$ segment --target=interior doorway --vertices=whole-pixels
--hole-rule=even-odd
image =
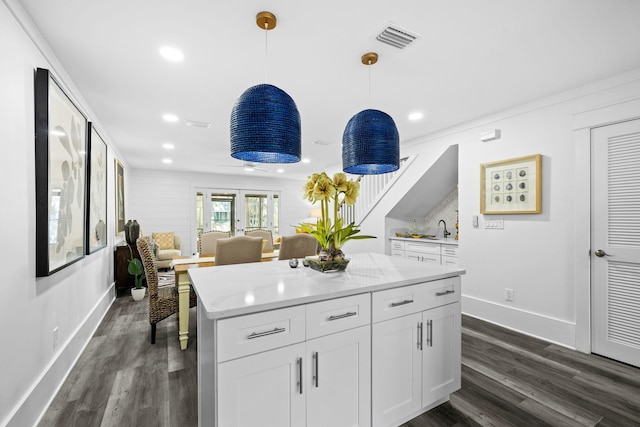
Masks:
[[[640,367],[640,119],[592,129],[591,136],[592,181],[591,186],[592,214],[591,229],[592,339],[592,352]]]

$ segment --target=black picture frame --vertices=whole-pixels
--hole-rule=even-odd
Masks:
[[[90,121],[89,123],[88,133],[87,168],[87,193],[86,197],[87,209],[86,222],[87,228],[85,233],[86,239],[86,254],[88,255],[107,247],[107,168],[107,146],[103,139]]]
[[[35,156],[36,196],[36,277],[48,276],[84,258],[85,254],[86,177],[87,119],[74,103],[47,69],[37,68],[35,74],[34,100],[35,110]]]

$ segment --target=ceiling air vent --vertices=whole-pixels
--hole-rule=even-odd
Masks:
[[[186,120],[185,123],[186,126],[192,126],[196,127],[209,128],[211,127],[211,123],[206,122],[202,122],[190,120]]]
[[[417,33],[410,31],[390,22],[386,27],[375,36],[376,40],[389,45],[403,50],[421,37]]]

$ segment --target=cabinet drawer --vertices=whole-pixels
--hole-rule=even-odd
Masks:
[[[427,309],[433,308],[460,301],[461,297],[461,280],[459,276],[426,283],[425,282],[424,286]]]
[[[458,257],[442,256],[442,263],[440,263],[444,266],[457,267],[458,265]]]
[[[459,301],[461,289],[461,281],[459,276],[455,277],[398,288],[391,289],[384,291],[376,292],[372,294],[372,322],[374,323],[394,318],[448,304]]]
[[[391,247],[392,251],[395,250],[402,250],[402,252],[405,248],[405,243],[404,241],[396,240],[391,240]]]
[[[449,245],[442,245],[442,255],[444,256],[457,257],[458,255],[458,248],[457,246]]]
[[[392,248],[391,255],[395,257],[399,257],[404,258],[405,256],[405,251],[401,250],[397,250],[393,249]]]
[[[376,292],[372,293],[372,321],[373,323],[394,318],[421,311],[426,308],[426,296],[423,284],[418,284]]]
[[[428,254],[432,254],[440,256],[441,251],[440,247],[441,245],[437,243],[419,242],[405,242],[405,250],[407,251],[418,252]]]
[[[220,362],[304,341],[305,337],[305,306],[297,306],[220,320],[217,326],[218,335],[217,344],[218,363]]]
[[[371,314],[370,293],[366,293],[349,297],[339,298],[306,305],[306,336],[307,340],[353,328],[370,324],[371,320]]]
[[[404,256],[408,259],[435,265],[441,265],[441,258],[439,254],[424,253],[420,252],[406,251]]]

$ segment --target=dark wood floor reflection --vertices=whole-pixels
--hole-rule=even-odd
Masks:
[[[409,422],[402,427],[449,426],[640,426],[640,370],[596,355],[586,355],[538,340],[468,317],[463,317],[462,374],[462,389],[451,396],[451,401]],[[41,421],[40,426],[167,426],[184,427],[197,426],[197,347],[195,309],[191,309],[189,349],[180,352],[177,337],[177,320],[174,316],[158,324],[156,345],[150,345],[146,302],[136,303],[127,296],[116,300]]]

